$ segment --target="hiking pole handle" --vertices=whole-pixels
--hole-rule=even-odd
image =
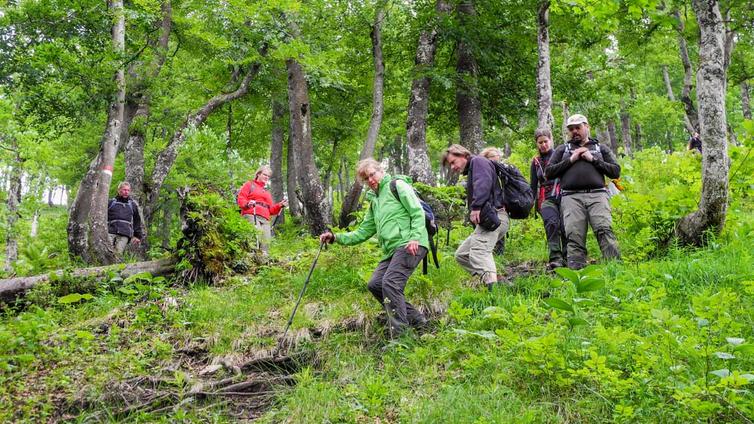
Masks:
[[[316,256],[311,266],[308,274],[296,301],[294,308],[288,321],[283,335],[280,340],[285,340],[285,338],[294,318],[310,279],[319,257],[322,251],[323,247],[326,243],[321,242]],[[279,341],[277,350],[279,351],[280,347],[280,343]]]

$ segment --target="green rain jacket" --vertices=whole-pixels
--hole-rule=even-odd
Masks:
[[[386,173],[380,181],[377,193],[369,189],[366,196],[370,204],[364,219],[355,231],[336,235],[336,242],[343,245],[353,245],[361,243],[377,234],[378,242],[384,253],[381,261],[392,257],[396,249],[407,245],[409,241],[416,240],[422,246],[429,249],[429,240],[425,225],[424,211],[412,187],[400,177],[395,177],[397,191],[400,201],[395,198],[390,188],[390,181],[395,178]]]

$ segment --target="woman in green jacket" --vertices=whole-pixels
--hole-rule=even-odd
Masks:
[[[419,327],[426,325],[426,319],[419,310],[405,300],[404,291],[408,279],[428,252],[429,240],[425,225],[424,212],[418,198],[410,184],[401,178],[394,178],[384,172],[379,162],[370,158],[359,162],[357,169],[358,177],[368,185],[371,190],[367,194],[369,208],[364,219],[355,231],[335,234],[327,232],[319,236],[322,243],[336,242],[343,245],[353,245],[361,243],[376,235],[384,255],[372,275],[368,284],[368,289],[387,310],[391,335],[397,335],[404,331],[408,326]],[[389,183],[394,179],[397,196],[393,194]]]

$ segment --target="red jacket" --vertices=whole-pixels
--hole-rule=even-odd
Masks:
[[[271,215],[278,215],[283,206],[279,203],[274,203],[271,195],[268,191],[264,189],[264,184],[256,179],[252,181],[247,181],[242,187],[237,197],[237,203],[241,210],[241,215],[254,214],[269,220]],[[253,207],[247,204],[253,201],[257,204]]]

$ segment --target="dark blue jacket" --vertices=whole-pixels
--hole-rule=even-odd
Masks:
[[[467,186],[467,201],[470,211],[474,211],[481,210],[485,203],[490,202],[497,209],[503,207],[503,192],[499,182],[494,163],[488,159],[475,155],[470,157],[463,174],[468,175]]]
[[[118,196],[109,200],[108,207],[108,233],[141,239],[143,238],[142,225],[138,205],[133,199]]]

